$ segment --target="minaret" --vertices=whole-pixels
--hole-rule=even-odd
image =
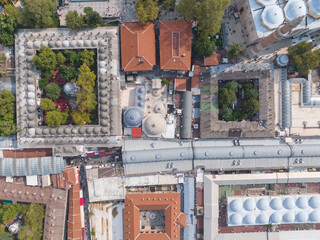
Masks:
[[[291,33],[292,29],[296,27],[305,17],[306,16],[301,16],[297,18],[296,18],[291,21],[281,25],[276,30],[256,44],[252,46],[248,49],[248,54],[251,55],[255,55],[261,51],[262,50],[271,45],[275,42],[287,36]]]

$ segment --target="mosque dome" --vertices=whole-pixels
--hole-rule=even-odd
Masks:
[[[299,222],[306,222],[308,219],[308,214],[306,212],[303,211],[299,212],[296,216],[296,220]]]
[[[267,6],[263,11],[261,15],[261,20],[263,25],[270,30],[274,29],[278,27],[283,23],[284,19],[284,17],[282,9],[277,5],[273,5],[271,6]]]
[[[235,225],[240,225],[242,223],[242,219],[240,215],[241,214],[234,213],[236,214],[232,214],[230,218],[231,223]]]
[[[135,107],[130,107],[132,108],[127,108],[124,112],[123,118],[124,120],[125,125],[128,127],[136,127],[140,126],[143,118],[143,114],[141,110],[140,109]]]
[[[268,208],[268,202],[264,199],[260,199],[257,203],[257,207],[261,210],[267,210]]]
[[[270,218],[272,223],[280,223],[282,219],[282,215],[278,212],[276,212],[272,214]]]
[[[250,224],[251,225],[255,223],[255,218],[253,214],[247,214],[243,219],[244,224]]]
[[[300,209],[304,209],[308,207],[308,202],[307,198],[303,196],[304,197],[300,197],[296,200],[296,204]]]
[[[283,219],[283,221],[287,223],[294,222],[295,216],[292,212],[286,212],[288,213],[284,214]]]
[[[241,210],[242,206],[241,208],[241,204],[239,200],[237,199],[233,200],[232,200],[230,204],[230,208],[234,211],[236,212]]]
[[[149,136],[158,136],[165,132],[166,128],[166,123],[165,119],[158,114],[150,114],[150,115],[146,117],[143,121],[143,131]]]
[[[244,209],[248,210],[246,211],[250,211],[254,210],[254,209],[256,205],[254,200],[252,199],[249,199],[245,200],[245,201],[243,205]]]
[[[313,222],[320,222],[320,211],[318,210],[314,210],[316,211],[311,212],[309,216],[310,220]]]
[[[288,65],[289,60],[288,55],[284,54],[281,54],[277,56],[276,61],[277,65],[281,66],[279,67],[284,67]]]
[[[289,0],[285,7],[284,6],[284,11],[286,19],[289,20],[289,21],[299,17],[304,16],[307,14],[307,10],[306,3],[302,0]]]
[[[295,207],[295,203],[292,197],[288,197],[283,201],[283,205],[286,209],[290,209],[289,210],[294,208]]]
[[[270,203],[270,207],[275,210],[278,210],[282,208],[282,200],[281,202],[280,198],[276,198],[272,199]]]
[[[258,216],[256,220],[256,223],[261,224],[266,224],[270,221],[269,220],[268,214],[264,213],[262,213],[259,215]]]
[[[312,196],[309,200],[308,202],[310,207],[315,209],[320,207],[320,197],[318,196]]]

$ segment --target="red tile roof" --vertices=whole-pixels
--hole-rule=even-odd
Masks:
[[[199,88],[199,77],[192,77],[191,80],[191,88]]]
[[[142,133],[141,128],[135,127],[133,128],[132,129],[132,137],[135,138],[141,138],[142,137]]]
[[[52,149],[50,148],[40,149],[32,148],[32,149],[14,150],[3,150],[3,157],[6,158],[34,158],[39,157],[52,156]]]
[[[154,65],[156,64],[155,49],[155,28],[153,23],[148,23],[144,24],[138,23],[123,23],[121,26],[121,47],[122,69],[125,71],[141,71],[152,70]]]
[[[216,53],[208,57],[205,57],[204,64],[204,65],[209,66],[219,65],[220,61],[220,54]]]
[[[68,228],[67,239],[70,240],[81,240],[82,238],[81,225],[80,204],[80,199],[79,184],[76,184],[71,187],[69,191],[69,203],[68,224]]]
[[[192,26],[190,21],[160,21],[160,69],[177,70],[190,70],[191,60],[191,45],[192,41],[191,36],[192,31]]]
[[[185,214],[181,212],[181,205],[180,193],[136,193],[134,194],[126,194],[125,205],[125,218],[124,222],[125,228],[125,240],[180,240],[180,228],[186,227],[186,218]],[[150,233],[140,232],[140,210],[159,210],[161,209],[165,210],[165,233]]]
[[[179,91],[186,91],[187,85],[187,79],[183,78],[181,79],[175,79],[175,89]]]

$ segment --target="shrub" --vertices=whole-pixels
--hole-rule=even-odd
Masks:
[[[169,84],[169,80],[167,78],[163,78],[162,81],[165,85],[168,85]]]
[[[61,91],[61,89],[57,83],[49,83],[45,88],[46,95],[50,98],[54,100],[57,100],[59,97],[59,95]]]
[[[206,37],[207,38],[201,38],[196,41],[193,45],[194,52],[195,50],[199,55],[204,56],[210,56],[216,51],[216,47],[215,42],[214,40]]]

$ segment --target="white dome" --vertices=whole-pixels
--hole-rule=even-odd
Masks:
[[[142,111],[135,107],[133,107],[125,110],[124,115],[124,119],[123,117],[124,122],[127,127],[136,127],[140,126],[142,121],[143,115]]]
[[[242,206],[241,205],[240,201],[236,199],[234,200],[230,203],[230,207],[233,211],[238,212],[236,211],[241,211]]]
[[[166,114],[166,110],[163,103],[159,102],[161,103],[156,103],[153,109],[155,113],[162,114]]]
[[[306,197],[300,197],[296,200],[296,204],[300,209],[304,209],[308,207],[308,201]]]
[[[289,210],[294,208],[295,207],[295,203],[293,199],[291,197],[287,197],[283,202],[283,206],[287,209],[289,209]]]
[[[287,212],[283,217],[283,221],[289,223],[290,222],[294,222],[295,217],[293,213],[291,212]]]
[[[253,214],[247,214],[243,219],[244,224],[250,224],[250,225],[255,223],[255,218]]]
[[[237,225],[241,224],[242,220],[241,215],[236,213],[234,214],[232,214],[230,218],[232,224]]]
[[[106,75],[106,71],[107,72],[105,68],[101,68],[99,72],[101,75]]]
[[[289,1],[284,8],[284,12],[287,20],[292,20],[299,17],[304,16],[307,14],[307,9],[306,4],[304,1],[300,0],[289,0]]]
[[[69,41],[65,40],[62,42],[62,46],[65,47],[69,47]]]
[[[276,60],[278,65],[281,66],[287,66],[289,61],[288,55],[284,54],[280,54],[279,57],[278,55]]]
[[[306,212],[303,211],[299,212],[296,216],[296,220],[299,222],[306,222],[308,218],[308,216]]]
[[[266,6],[271,5],[276,3],[276,0],[256,0],[257,2],[263,6]]]
[[[283,13],[282,9],[278,6],[276,5],[272,5],[274,6],[269,6],[264,9],[261,15],[261,20],[263,25],[270,30],[274,29],[281,25],[283,23],[284,19]]]
[[[29,99],[31,99],[35,98],[35,93],[33,92],[28,92],[27,95]]]
[[[313,209],[318,208],[320,207],[320,197],[318,196],[312,196],[309,200],[308,202],[310,207],[315,208]]]
[[[254,209],[256,205],[254,200],[252,199],[249,199],[245,200],[245,201],[243,205],[244,209],[248,210],[246,211],[250,211],[254,210]]]
[[[34,91],[35,90],[35,86],[30,84],[30,86],[29,84],[27,88],[28,90],[29,91]]]
[[[146,117],[143,121],[143,129],[145,133],[149,136],[158,136],[165,132],[166,128],[166,123],[165,119],[158,114],[150,114],[150,115]]]
[[[312,222],[320,222],[320,211],[318,210],[313,211],[312,213],[310,213],[309,217]]]
[[[268,208],[268,202],[264,199],[260,199],[257,203],[257,207],[261,210],[267,210]]]
[[[272,223],[280,223],[282,219],[282,215],[278,212],[276,212],[272,214],[270,218]]]
[[[29,106],[31,106],[35,105],[35,100],[31,99],[28,99],[27,102]]]
[[[280,198],[276,198],[272,199],[270,203],[270,207],[275,210],[278,210],[282,208],[282,200],[281,202]]]
[[[263,213],[261,214],[257,217],[256,222],[259,224],[267,224],[269,222],[269,218],[267,214]]]
[[[319,0],[308,0],[308,1],[307,5],[308,3],[309,14],[313,17],[317,19],[318,18],[320,18],[320,7]]]
[[[106,66],[106,62],[104,61],[100,61],[99,65],[101,68],[105,68]]]

